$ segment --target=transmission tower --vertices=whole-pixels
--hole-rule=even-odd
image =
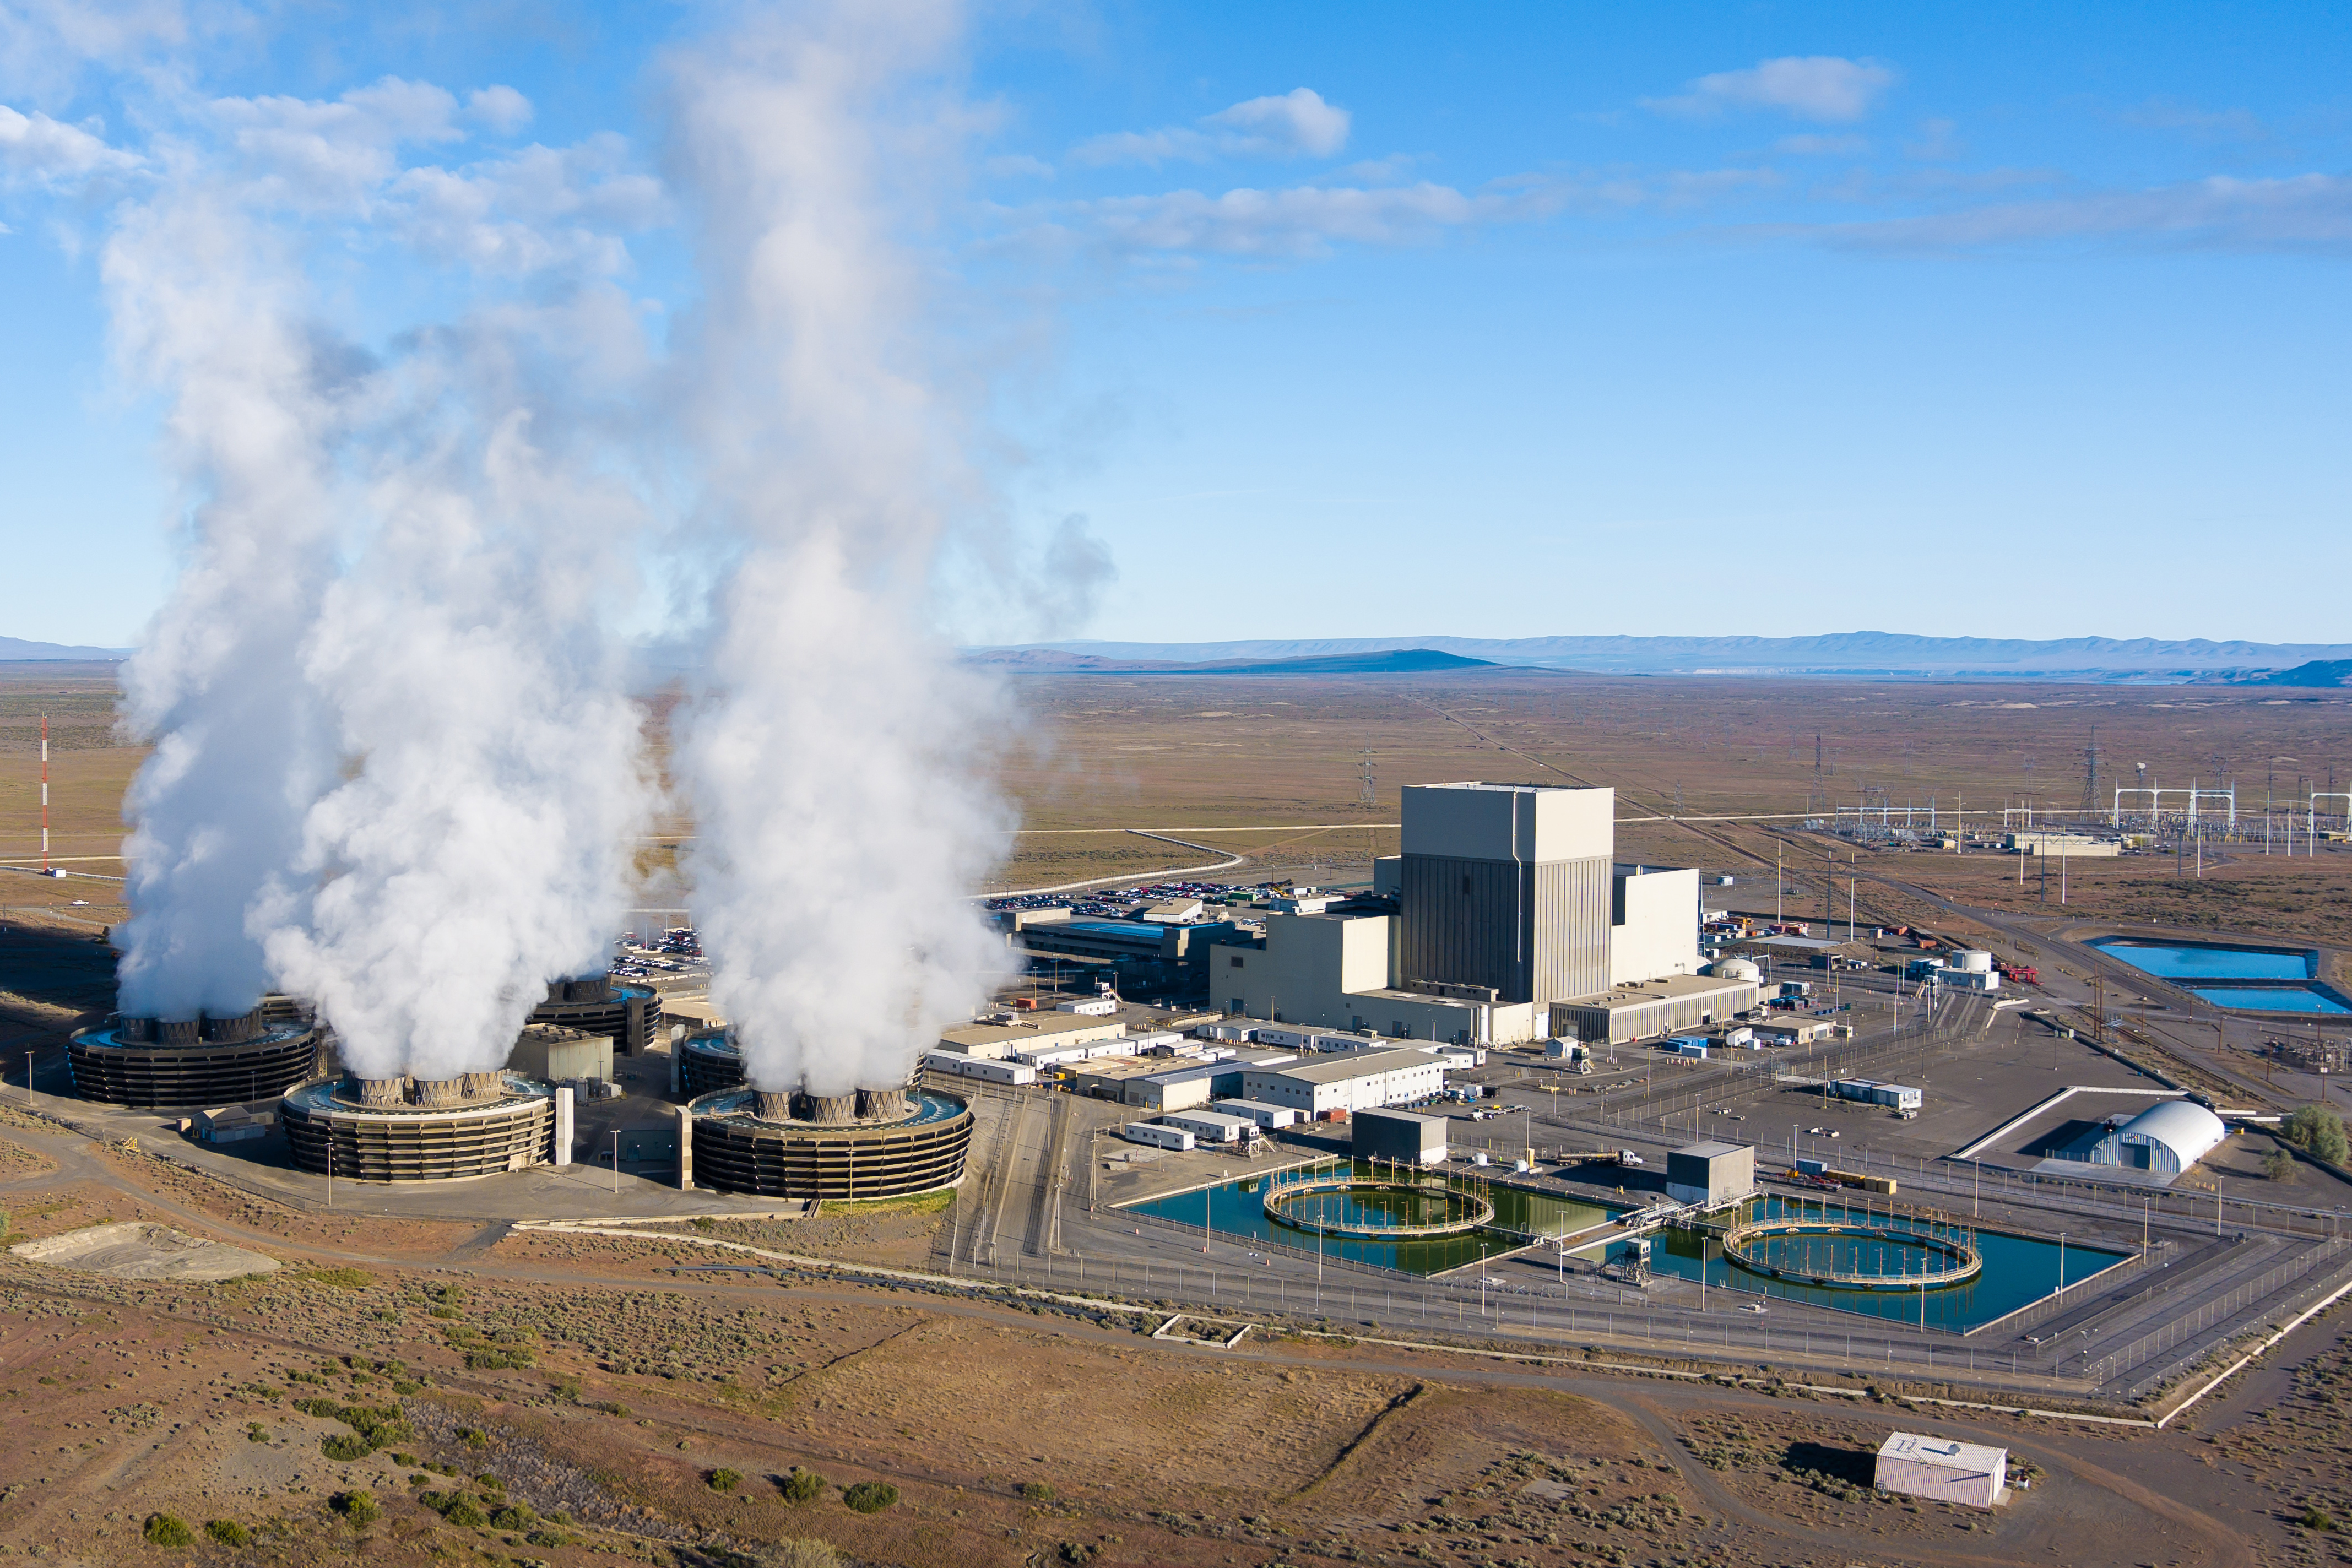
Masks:
[[[1359,805],[1366,809],[1375,808],[1377,803],[1376,776],[1372,751],[1367,750],[1362,753]]]
[[[2099,762],[2095,724],[2091,727],[2084,755],[2084,782],[2080,811],[2086,818],[2096,810],[2096,784]]]

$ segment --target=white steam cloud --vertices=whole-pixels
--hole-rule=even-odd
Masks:
[[[266,939],[271,967],[290,990],[314,998],[340,1033],[344,1063],[361,1075],[443,1078],[499,1067],[551,978],[602,971],[628,899],[624,847],[648,820],[650,793],[637,759],[637,719],[621,687],[622,660],[602,629],[638,509],[626,491],[582,480],[537,441],[530,413],[485,411],[458,395],[442,427],[383,458],[373,490],[381,521],[347,576],[331,589],[305,666],[340,723],[340,746],[359,768],[308,812],[296,885]]]
[[[1009,962],[969,898],[1008,846],[1014,816],[990,779],[1012,706],[993,678],[957,664],[934,613],[950,559],[1018,577],[979,418],[985,385],[950,346],[972,335],[937,308],[928,230],[952,195],[966,140],[988,120],[955,94],[962,18],[948,0],[845,1],[751,16],[670,62],[666,185],[614,135],[463,159],[480,126],[512,133],[530,118],[520,94],[385,78],[330,99],[197,98],[181,76],[144,113],[147,145],[121,153],[21,116],[0,122],[8,149],[135,191],[113,216],[104,273],[123,360],[164,396],[187,532],[185,570],[128,674],[132,724],[157,744],[130,798],[132,918],[122,930],[122,1006],[170,1017],[247,1009],[270,986],[315,1000],[358,1074],[439,1078],[499,1066],[550,979],[602,969],[631,894],[632,852],[654,803],[619,633],[647,558],[674,581],[707,573],[707,663],[680,716],[675,773],[698,831],[686,864],[719,1009],[735,1022],[755,1086],[830,1092],[902,1081],[941,1026],[966,1014]],[[641,325],[660,313],[624,292],[630,234],[675,215],[691,225],[699,300],[657,362]],[[1039,581],[1003,587],[1045,619],[1076,617],[1114,569],[1076,517],[1052,538]],[[384,301],[446,300],[421,326],[387,323]]]
[[[157,741],[125,802],[134,830],[126,846],[132,918],[117,929],[121,1006],[129,1014],[180,1019],[251,1010],[267,987],[263,946],[245,927],[246,913],[296,854],[303,813],[333,768],[315,695],[299,674],[301,643],[315,622],[330,573],[334,513],[328,453],[351,387],[342,355],[301,323],[306,291],[282,255],[217,184],[193,177],[125,216],[105,249],[103,268],[119,351],[134,377],[170,390],[166,441],[188,507],[184,566],[170,598],[124,672],[129,727]]]
[[[132,725],[157,743],[129,799],[131,919],[122,930],[121,1006],[130,1012],[243,1011],[270,985],[316,1001],[362,1075],[442,1078],[500,1065],[549,980],[602,968],[628,899],[630,854],[652,801],[615,624],[631,595],[645,508],[612,437],[635,423],[612,413],[646,375],[635,307],[593,274],[606,246],[578,243],[581,204],[552,186],[608,162],[551,156],[532,182],[509,159],[471,169],[402,169],[402,141],[449,142],[448,93],[389,82],[330,103],[218,101],[202,107],[152,199],[125,206],[105,253],[110,300],[126,360],[172,398],[170,457],[191,497],[187,566],[129,674]],[[415,214],[401,199],[423,180],[478,214],[479,224],[406,223],[410,261],[505,277],[516,271],[511,250],[481,266],[480,227],[553,212],[546,269],[514,303],[475,303],[455,326],[407,329],[371,353],[311,323],[307,246],[338,224]],[[299,136],[257,136],[260,122],[301,127]]]
[[[734,558],[712,608],[717,622],[707,680],[686,723],[678,766],[700,835],[688,860],[715,1006],[733,1021],[754,1086],[827,1093],[901,1082],[942,1025],[965,1015],[1007,958],[965,898],[1007,846],[1013,819],[982,767],[1007,712],[994,685],[955,664],[927,615],[939,551],[959,520],[988,510],[965,448],[966,411],[945,393],[906,225],[925,212],[969,119],[932,81],[959,37],[954,5],[906,1],[837,6],[744,32],[677,64],[672,183],[694,215],[708,293],[687,380],[697,389],[684,431],[702,466],[707,512]]]

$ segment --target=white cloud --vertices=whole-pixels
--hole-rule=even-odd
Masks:
[[[93,63],[117,67],[133,66],[158,47],[184,44],[190,29],[177,0],[0,0],[0,82],[11,90],[54,96],[67,92],[83,67]],[[244,20],[234,6],[220,5],[205,19],[219,28],[234,28]]]
[[[1811,133],[1803,133],[1781,138],[1773,143],[1773,151],[1786,154],[1803,156],[1850,157],[1866,155],[1872,144],[1862,136]]]
[[[1958,137],[1956,122],[1948,119],[1933,118],[1921,121],[1919,141],[1906,144],[1904,150],[1906,156],[1919,161],[1940,162],[1958,157],[1967,149]]]
[[[2113,192],[2002,204],[1937,215],[1840,225],[1814,233],[1835,245],[1884,249],[1956,250],[2087,241],[2162,247],[2352,255],[2352,178],[2309,173],[2294,177],[2249,180],[2218,177],[2133,192]]]
[[[495,85],[472,92],[467,99],[467,113],[500,134],[509,134],[530,122],[534,113],[533,106],[525,95],[509,86]]]
[[[101,172],[125,172],[140,165],[140,160],[81,129],[58,121],[42,113],[25,114],[0,104],[0,170],[12,176],[55,187]]]
[[[1797,118],[1826,122],[1855,121],[1869,113],[1876,99],[1896,81],[1896,72],[1880,62],[1819,56],[1778,57],[1762,61],[1751,68],[1711,74],[1687,83],[1681,96],[1642,100],[1644,107],[1662,112],[1704,117],[1736,109],[1771,109]]]
[[[1559,209],[1572,196],[1570,186],[1546,176],[1496,183],[1470,193],[1435,183],[1383,187],[1305,185],[1278,190],[1233,189],[1217,195],[1192,190],[1071,203],[1058,208],[1054,231],[1065,236],[1086,238],[1114,250],[1142,253],[1207,253],[1300,258],[1321,256],[1341,243],[1389,246],[1427,243],[1448,230],[1539,217]],[[1591,198],[1605,203],[1612,198],[1596,190]]]
[[[1056,171],[1051,163],[1029,154],[1003,154],[988,158],[982,166],[989,174],[999,177],[1055,178]]]
[[[1469,192],[1427,181],[1408,184],[1304,184],[1279,190],[1240,188],[1215,194],[1192,190],[1072,202],[1034,211],[1050,217],[1027,228],[1022,237],[1034,244],[1091,244],[1108,250],[1158,256],[1174,262],[1199,253],[1289,258],[1318,258],[1342,244],[1393,246],[1430,243],[1449,232],[1486,225],[1538,220],[1570,209],[1600,213],[1681,210],[1712,205],[1784,183],[1770,168],[1725,168],[1647,173],[1527,173],[1497,179]]]
[[[1249,99],[1206,118],[1203,123],[1236,133],[1246,150],[1269,155],[1331,156],[1343,149],[1349,139],[1351,119],[1349,111],[1328,103],[1314,90],[1301,87],[1286,94]]]
[[[621,233],[650,227],[665,215],[665,196],[658,181],[630,167],[625,141],[608,133],[567,149],[531,146],[506,158],[457,169],[431,166],[408,169],[390,183],[385,193],[389,212],[415,247],[485,273],[515,276],[569,266],[608,276],[625,270],[628,261]]]
[[[1315,90],[1301,87],[1286,94],[1249,99],[1203,118],[1196,127],[1168,127],[1147,131],[1122,131],[1094,137],[1071,150],[1071,162],[1094,166],[1135,162],[1153,166],[1171,162],[1206,162],[1218,157],[1257,157],[1331,156],[1345,148],[1352,120],[1349,111],[1326,102]]]
[[[453,95],[434,85],[387,78],[331,101],[278,97],[215,99],[209,107],[213,120],[225,131],[253,177],[276,186],[283,197],[299,204],[346,205],[358,201],[397,172],[397,150],[403,143],[461,139],[464,133],[454,124],[458,105]]]

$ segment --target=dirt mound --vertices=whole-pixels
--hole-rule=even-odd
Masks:
[[[265,1255],[194,1236],[154,1223],[128,1221],[92,1227],[16,1245],[10,1249],[14,1255],[36,1261],[130,1280],[208,1282],[273,1271],[280,1265]]]

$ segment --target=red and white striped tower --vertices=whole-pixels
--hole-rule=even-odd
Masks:
[[[41,716],[40,744],[40,801],[42,819],[42,869],[45,874],[49,869],[50,842],[49,829],[48,751],[47,730],[47,716],[45,713]]]

